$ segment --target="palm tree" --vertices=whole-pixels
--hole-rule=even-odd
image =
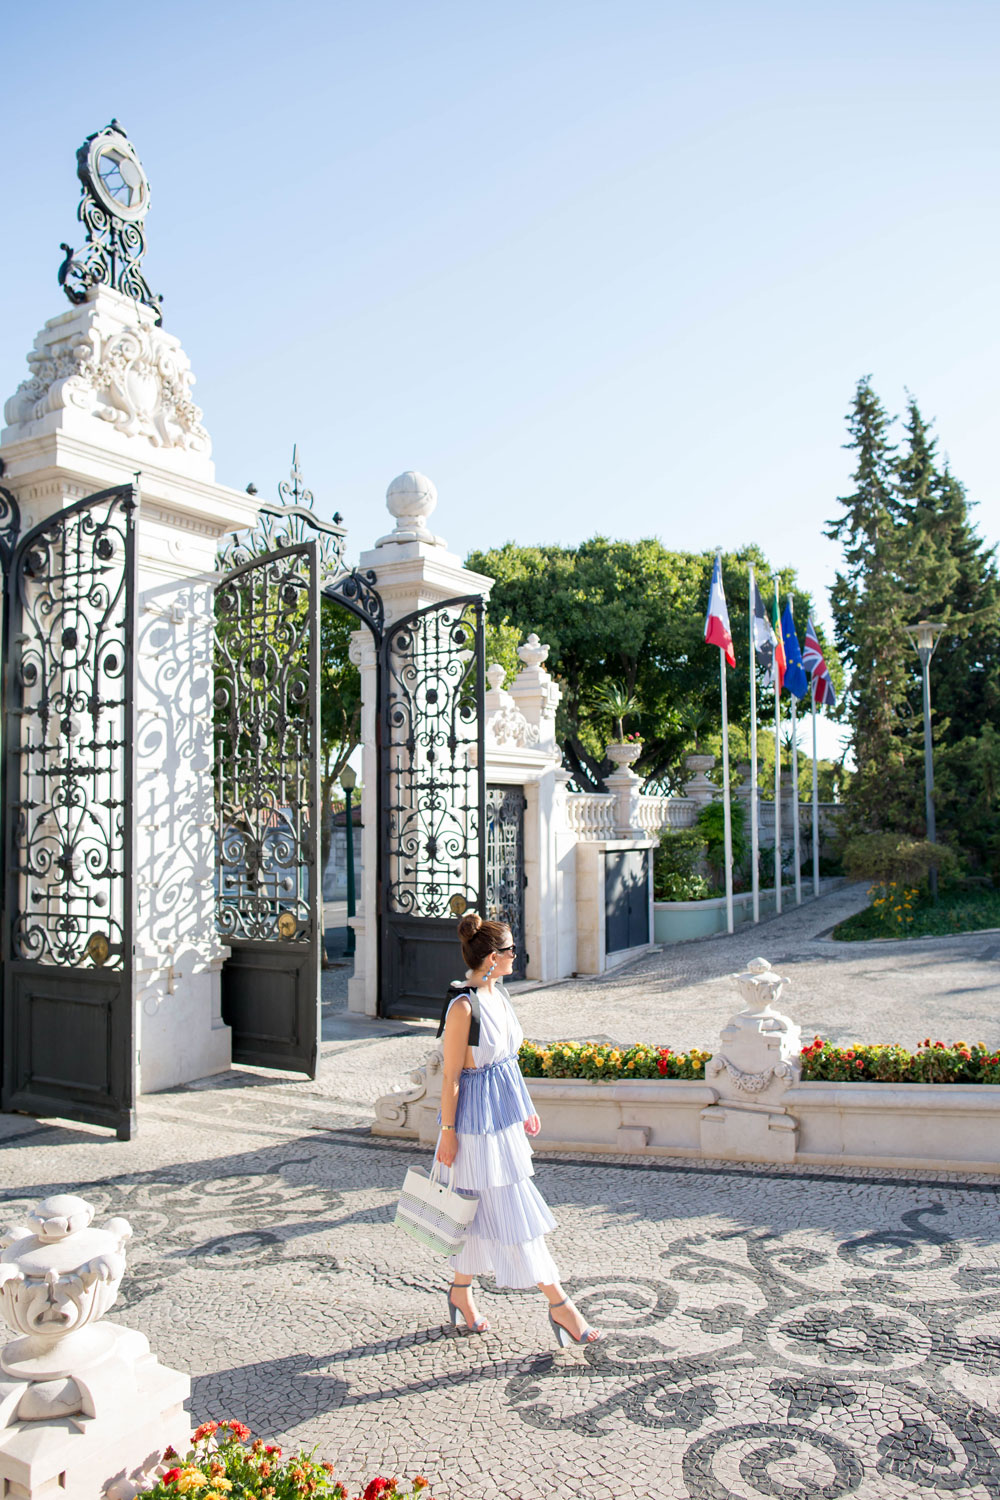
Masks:
[[[639,701],[636,695],[628,690],[624,683],[606,682],[599,687],[595,695],[598,707],[604,711],[613,722],[618,742],[622,742],[624,738],[623,722],[625,717],[639,710]]]

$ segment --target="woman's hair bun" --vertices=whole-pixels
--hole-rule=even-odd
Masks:
[[[458,924],[458,934],[460,939],[467,941],[473,937],[479,929],[482,923],[482,917],[475,911],[467,911],[461,917]]]

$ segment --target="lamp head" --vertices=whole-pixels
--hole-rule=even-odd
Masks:
[[[345,792],[350,792],[354,790],[357,782],[357,774],[350,765],[345,765],[340,776],[340,783]]]
[[[912,626],[905,627],[906,631],[923,662],[929,661],[933,655],[937,642],[945,627],[925,619]]]

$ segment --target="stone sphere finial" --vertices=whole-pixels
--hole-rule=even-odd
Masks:
[[[438,497],[435,485],[428,477],[415,471],[406,471],[391,481],[386,493],[387,508],[399,524],[409,522],[420,526],[435,509]]]
[[[379,539],[375,546],[414,541],[426,544],[444,546],[443,539],[433,535],[426,526],[426,519],[434,510],[437,504],[437,491],[433,482],[426,476],[416,471],[406,471],[391,481],[386,493],[387,508],[396,521],[395,529],[385,537]]]
[[[486,676],[493,691],[499,691],[506,677],[506,670],[500,663],[493,663],[487,670]]]

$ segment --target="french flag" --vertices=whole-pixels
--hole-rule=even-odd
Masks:
[[[704,636],[706,643],[719,647],[724,653],[727,662],[730,667],[736,667],[736,661],[731,632],[730,624],[721,575],[721,555],[717,552],[712,573],[710,595],[706,617]]]

